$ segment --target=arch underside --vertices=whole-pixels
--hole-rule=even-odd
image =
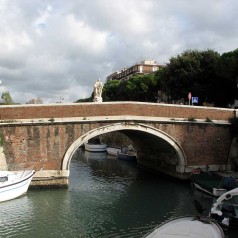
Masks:
[[[78,138],[68,149],[65,154],[62,165],[62,170],[69,170],[69,167],[71,159],[76,150],[84,143],[95,136],[99,136],[103,134],[112,132],[119,131],[131,139],[136,148],[138,156],[137,161],[140,165],[150,168],[150,167],[154,169],[157,165],[158,170],[168,170],[173,173],[184,173],[185,167],[187,163],[185,155],[181,147],[177,141],[173,138],[167,134],[162,131],[150,126],[142,124],[128,123],[118,123],[111,125],[100,127],[90,131],[83,135]]]

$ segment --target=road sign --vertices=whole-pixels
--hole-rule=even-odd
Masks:
[[[189,92],[188,95],[188,99],[191,100],[192,96],[191,92]]]
[[[192,97],[192,103],[198,103],[198,97]]]

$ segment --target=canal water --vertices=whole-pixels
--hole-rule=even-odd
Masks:
[[[201,202],[207,209],[204,215],[208,214],[208,210],[211,206],[212,202],[212,198],[201,193],[192,191],[189,183],[176,181],[139,168],[136,164],[118,160],[103,153],[93,153],[85,152],[79,149],[71,160],[70,171],[69,187],[62,189],[29,189],[26,195],[14,200],[0,203],[0,238],[25,238],[29,237],[40,238],[76,237],[89,238],[96,237],[103,238],[142,237],[157,225],[172,218],[185,215],[196,215],[198,214],[193,204],[194,197]],[[231,231],[226,234],[226,238],[238,238],[237,231]]]

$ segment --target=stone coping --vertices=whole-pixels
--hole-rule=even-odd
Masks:
[[[69,106],[96,105],[110,105],[127,104],[131,104],[136,105],[134,104],[143,105],[153,105],[157,106],[174,107],[188,108],[213,110],[233,111],[233,112],[238,110],[234,109],[235,108],[229,108],[211,107],[203,106],[176,104],[156,103],[145,102],[131,101],[118,101],[114,102],[94,102],[74,103],[62,103],[42,104],[24,104],[4,105],[0,105],[1,108],[24,107],[54,107],[59,106],[57,107],[64,106]]]
[[[191,121],[187,118],[176,118],[156,117],[134,116],[100,116],[96,117],[78,117],[56,118],[45,118],[23,119],[16,119],[11,121],[7,120],[4,120],[0,121],[0,127],[1,125],[5,125],[32,124],[42,124],[75,123],[80,123],[108,121],[134,121],[157,122],[176,123],[180,123],[207,124],[213,124],[230,125],[229,121],[223,120],[213,120],[210,122],[206,122],[206,119],[196,119],[193,121]]]

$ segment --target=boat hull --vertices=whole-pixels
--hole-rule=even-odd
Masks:
[[[35,172],[32,170],[28,171],[14,172],[11,172],[5,173],[9,180],[5,182],[0,182],[0,202],[4,202],[5,201],[14,199],[26,193],[30,184],[32,179]],[[13,176],[15,176],[15,180],[14,178]],[[2,172],[1,175],[3,174]]]
[[[199,171],[199,172],[195,174],[193,173],[190,178],[192,184],[195,188],[204,192],[208,194],[213,196],[218,197],[227,192],[229,190],[227,189],[232,189],[227,185],[232,184],[232,186],[236,186],[229,181],[230,178],[225,178],[217,175],[202,171]]]
[[[130,155],[130,154],[123,153],[119,152],[117,155],[117,157],[119,160],[123,160],[127,161],[136,162],[137,161],[136,156],[135,154]]]
[[[219,225],[215,222],[214,222],[207,218],[203,218],[201,217],[198,219],[194,217],[180,217],[182,218],[177,218],[169,221],[155,228],[152,232],[145,236],[145,238],[173,238],[192,237],[203,238],[207,237],[212,238],[225,238],[224,233]]]
[[[106,152],[107,146],[106,144],[95,144],[85,143],[84,146],[85,146],[85,150],[91,152]]]
[[[118,154],[119,152],[120,154],[121,150],[120,148],[113,147],[109,147],[106,149],[108,154],[113,156],[117,156]]]

